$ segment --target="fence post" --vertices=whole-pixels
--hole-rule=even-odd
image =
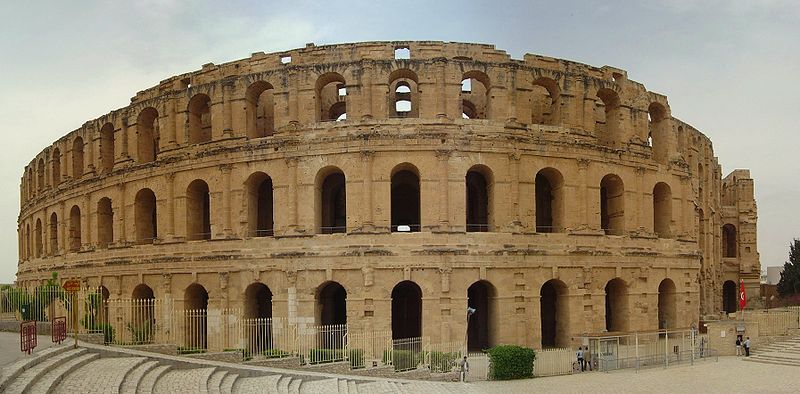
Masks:
[[[635,337],[635,354],[636,366],[636,370],[638,373],[640,367],[639,352],[639,346],[638,331],[634,333]]]
[[[696,330],[692,329],[690,335],[691,358],[691,365],[695,364],[694,363],[695,355],[695,331]]]
[[[668,360],[669,356],[669,349],[668,336],[668,332],[665,328],[665,368],[667,368],[669,364]]]

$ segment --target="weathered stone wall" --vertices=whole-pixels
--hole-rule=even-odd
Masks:
[[[131,298],[134,287],[146,283],[156,296],[183,302],[188,285],[199,283],[209,292],[209,307],[242,307],[249,284],[263,282],[272,292],[273,315],[299,322],[319,323],[319,289],[334,280],[347,290],[347,323],[367,329],[391,330],[391,291],[400,281],[411,280],[422,289],[422,334],[444,342],[464,339],[467,287],[479,280],[491,284],[491,342],[541,345],[541,288],[550,279],[567,290],[559,297],[562,345],[579,334],[605,330],[606,283],[615,278],[624,280],[627,330],[658,329],[659,287],[668,278],[665,296],[674,307],[669,327],[687,327],[702,315],[721,311],[722,282],[743,277],[751,287],[759,274],[752,179],[745,171],[724,183],[708,137],[672,116],[665,96],[648,91],[621,70],[532,55],[518,61],[489,45],[430,42],[372,42],[317,47],[312,45],[284,53],[262,54],[172,77],[133,96],[131,105],[90,121],[45,149],[25,169],[21,186],[19,285],[34,286],[55,271],[63,278],[80,278],[89,285],[107,287],[112,298]],[[419,176],[420,232],[392,233],[392,174],[407,168]],[[346,190],[346,233],[325,234],[321,197],[324,178],[333,171],[344,174]],[[469,170],[478,170],[487,181],[488,232],[468,232],[465,176]],[[252,180],[267,176],[272,180],[273,203],[271,236],[255,237]],[[536,175],[542,173],[552,182],[552,228],[537,232]],[[610,174],[622,184],[614,210],[615,229],[603,228],[601,184]],[[721,225],[735,222],[740,233],[739,255],[722,259]],[[203,234],[193,189],[199,179],[208,187],[209,234]],[[148,190],[155,196],[155,239],[141,236],[150,230],[142,192]],[[396,48],[410,48],[410,59],[393,59]],[[410,111],[397,111],[395,100],[410,100]],[[395,89],[401,85],[413,88],[409,94]],[[462,85],[463,78],[472,82],[468,93]],[[346,113],[345,121],[325,120]]]

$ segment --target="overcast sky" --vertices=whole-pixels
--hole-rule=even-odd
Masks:
[[[759,212],[758,233],[762,267],[784,263],[791,238],[800,237],[800,191],[797,160],[800,137],[800,98],[800,1],[762,0],[715,1],[667,0],[631,2],[603,1],[377,1],[143,1],[107,2],[30,0],[0,2],[0,129],[4,148],[0,158],[0,209],[0,283],[13,282],[18,258],[16,223],[19,210],[19,185],[24,166],[47,145],[90,120],[128,104],[135,93],[173,75],[199,69],[206,62],[220,63],[248,57],[253,52],[275,52],[315,44],[381,40],[434,40],[491,43],[518,59],[529,52],[601,66],[610,65],[627,70],[629,78],[643,83],[647,89],[667,95],[673,115],[696,127],[710,137],[725,174],[736,168],[749,168],[754,179]]]

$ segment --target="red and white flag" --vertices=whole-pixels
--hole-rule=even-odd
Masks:
[[[746,295],[744,283],[743,279],[741,279],[740,282],[740,289],[739,302],[740,310],[744,310],[746,305]]]

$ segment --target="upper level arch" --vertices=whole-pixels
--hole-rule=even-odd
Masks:
[[[188,141],[189,144],[197,144],[212,141],[212,115],[210,106],[211,100],[209,96],[203,93],[197,93],[190,100],[187,107]]]
[[[100,146],[100,168],[103,173],[111,172],[114,166],[115,156],[115,129],[113,123],[107,122],[101,127],[99,140]]]
[[[340,74],[336,72],[329,72],[319,76],[316,81],[315,86],[316,120],[321,121],[342,120],[346,119],[347,111],[347,91],[345,78]]]
[[[273,135],[275,128],[275,105],[274,94],[275,90],[272,84],[263,80],[259,80],[254,82],[247,87],[245,95],[246,111],[246,134],[248,138],[259,138]]]
[[[159,115],[158,111],[153,107],[148,107],[139,112],[137,119],[137,124],[136,128],[137,134],[136,145],[137,159],[139,163],[145,163],[154,161],[157,157],[159,148],[160,130],[158,119]]]
[[[460,95],[461,97],[460,101],[462,110],[462,117],[470,119],[489,119],[491,115],[491,84],[489,76],[484,71],[471,70],[463,73],[462,78]]]
[[[547,77],[538,77],[532,82],[531,99],[531,123],[535,124],[556,125],[560,123],[560,109],[561,105],[560,88],[558,84],[554,79]]]
[[[387,105],[389,109],[389,118],[419,118],[419,103],[420,97],[418,83],[418,77],[416,73],[409,69],[398,69],[391,72],[388,79],[389,83],[388,101]]]
[[[613,89],[606,87],[601,87],[596,91],[595,110],[595,132],[597,137],[601,144],[614,146],[621,140],[620,131],[621,121],[620,117],[621,113],[621,103],[619,94]]]

